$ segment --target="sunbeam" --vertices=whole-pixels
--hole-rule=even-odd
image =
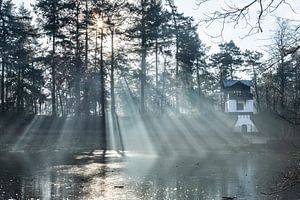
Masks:
[[[17,151],[21,150],[26,147],[32,144],[30,144],[31,138],[32,140],[34,136],[32,132],[35,128],[39,127],[39,126],[42,122],[42,121],[38,116],[34,116],[34,117],[21,133],[18,137],[15,142],[13,146],[12,147],[12,151]]]
[[[196,199],[213,200],[300,199],[300,85],[300,22],[296,16],[300,8],[294,1],[256,0],[231,1],[196,0],[186,1],[162,0],[0,0],[0,200],[50,200],[54,199],[69,200],[192,200]],[[267,34],[269,39],[260,41],[254,32]],[[217,37],[210,38],[216,42],[208,41],[205,29]],[[259,47],[263,43],[269,43],[263,50]],[[264,31],[270,26],[273,31]],[[243,35],[238,37],[234,30]]]

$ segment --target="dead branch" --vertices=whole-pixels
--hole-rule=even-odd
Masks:
[[[211,13],[205,14],[205,18],[201,21],[209,26],[215,22],[223,24],[223,28],[225,23],[233,24],[235,28],[238,25],[244,23],[246,27],[250,27],[249,31],[247,35],[255,34],[263,31],[262,22],[266,16],[271,14],[284,4],[288,6],[292,12],[296,13],[291,4],[285,0],[278,0],[280,1],[274,0],[249,0],[249,2],[245,4],[237,5],[231,2],[229,3],[225,1],[225,6],[220,9],[222,10],[217,10]],[[196,4],[198,7],[198,9],[206,3],[211,2],[211,0],[196,0]],[[254,10],[258,11],[254,15],[254,17],[257,19],[253,22],[250,21],[250,17],[253,17],[253,13],[250,12]],[[222,27],[220,36],[224,31]]]
[[[277,180],[273,186],[274,187],[270,188],[270,191],[266,192],[261,192],[261,194],[266,195],[272,195],[280,193],[286,191],[290,189],[294,186],[299,184],[300,182],[300,170],[298,166],[292,168],[288,168],[285,172],[278,176]]]

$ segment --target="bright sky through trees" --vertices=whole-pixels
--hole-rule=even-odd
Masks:
[[[223,32],[222,37],[218,37],[221,32],[222,23],[215,23],[208,26],[208,24],[200,23],[200,22],[205,16],[205,14],[209,14],[217,9],[221,9],[226,7],[225,0],[211,1],[200,6],[200,7],[196,5],[195,0],[175,0],[174,3],[178,7],[178,11],[185,13],[188,16],[193,16],[196,22],[199,22],[200,25],[198,29],[199,34],[201,39],[206,45],[210,46],[212,52],[217,51],[219,43],[232,40],[243,50],[247,49],[260,51],[264,51],[266,48],[266,46],[270,44],[270,39],[276,25],[276,17],[281,17],[285,19],[294,20],[300,19],[300,4],[292,3],[295,1],[287,1],[290,3],[291,7],[287,4],[283,4],[278,10],[265,18],[262,23],[263,32],[255,34],[250,36],[246,36],[249,30],[249,27],[246,27],[245,24],[240,24],[234,28],[234,24],[226,24]],[[24,3],[26,7],[30,7],[30,5],[36,1],[34,0],[13,0],[17,5],[23,3]],[[256,11],[252,10],[254,16],[249,20],[255,20],[255,13]],[[243,3],[243,1],[239,1],[239,3]]]
[[[246,36],[248,33],[250,27],[242,23],[234,27],[234,24],[225,24],[224,30],[222,35],[225,42],[232,40],[243,50],[248,49],[261,51],[265,49],[265,46],[270,44],[270,39],[272,34],[275,29],[276,23],[276,18],[279,17],[286,19],[293,20],[300,20],[300,4],[295,3],[295,1],[287,1],[290,5],[286,4],[282,4],[277,10],[264,18],[262,22],[262,26],[263,32],[255,34],[250,36]],[[209,14],[217,10],[221,11],[223,8],[227,8],[228,5],[234,5],[234,3],[244,5],[245,2],[249,3],[251,1],[233,1],[233,4],[230,0],[226,3],[231,2],[227,5],[224,0],[213,1],[209,1],[201,5],[200,7],[196,5],[195,1],[190,0],[191,4],[184,0],[176,0],[175,3],[180,11],[190,15],[194,16],[195,20],[200,21],[204,19],[206,14]],[[222,23],[214,23],[209,26],[202,23],[203,25],[199,27],[199,31],[200,37],[207,45],[212,46],[213,51],[217,48],[218,44],[222,42],[222,38],[215,36],[219,36],[222,28]],[[255,22],[258,10],[259,9],[253,6],[253,10],[249,10],[250,16],[249,21]]]

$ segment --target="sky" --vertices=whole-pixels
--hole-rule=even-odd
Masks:
[[[286,2],[291,3],[293,9],[292,11],[287,4],[283,4],[277,11],[273,13],[264,19],[262,23],[263,32],[255,34],[250,36],[244,37],[249,31],[249,27],[246,27],[242,24],[234,28],[233,24],[226,24],[221,37],[216,38],[212,38],[212,36],[220,35],[222,24],[220,23],[216,23],[209,26],[206,24],[200,23],[198,30],[199,36],[202,41],[208,46],[210,47],[210,52],[214,52],[218,51],[218,45],[223,42],[228,42],[233,39],[237,46],[244,50],[248,49],[249,50],[264,52],[271,43],[272,32],[276,29],[276,15],[287,19],[291,19],[300,20],[300,3],[294,3],[300,0],[286,0]],[[204,18],[204,14],[208,14],[217,9],[220,9],[226,5],[224,1],[231,3],[237,2],[241,3],[250,2],[250,0],[212,0],[208,3],[204,4],[200,7],[197,7],[196,0],[174,0],[174,2],[177,7],[179,12],[183,12],[187,16],[193,16],[196,22],[200,22]],[[18,5],[24,2],[25,6],[29,7],[36,0],[13,0],[14,3]],[[253,19],[249,19],[254,21],[257,11],[254,6],[254,9],[249,11]]]
[[[295,3],[296,0],[286,0],[291,3],[293,10],[286,4],[282,4],[280,8],[275,12],[265,18],[262,22],[262,26],[263,32],[259,33],[249,36],[245,37],[249,30],[249,26],[245,28],[244,24],[240,24],[236,27],[232,24],[226,24],[223,32],[222,37],[212,38],[212,36],[216,36],[220,34],[222,29],[222,23],[216,23],[209,26],[206,24],[201,25],[198,29],[199,35],[201,40],[209,46],[211,46],[212,51],[218,50],[218,45],[221,42],[228,42],[232,40],[243,50],[247,49],[259,51],[264,52],[267,48],[268,45],[270,45],[273,32],[276,28],[276,17],[279,16],[285,18],[285,19],[298,20],[300,19],[300,3]],[[196,5],[195,0],[175,0],[175,4],[178,8],[178,10],[188,15],[192,15],[197,22],[202,20],[205,16],[203,15],[211,13],[217,9],[220,10],[226,6],[223,0],[212,0],[208,3],[204,4],[199,7]],[[252,18],[252,22],[256,21],[257,11],[256,7],[252,7],[254,9],[249,11]],[[249,0],[226,0],[227,3],[233,4],[232,2],[246,3],[252,2]]]

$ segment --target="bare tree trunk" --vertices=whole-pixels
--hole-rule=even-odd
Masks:
[[[176,77],[175,86],[175,108],[176,112],[179,112],[179,99],[178,95],[179,79],[179,60],[178,56],[179,52],[179,43],[178,36],[179,38],[178,26],[176,18],[177,10],[173,2],[169,0],[169,4],[172,10],[172,15],[175,28],[176,42],[176,50],[175,57],[176,61],[175,72],[175,79]]]
[[[271,109],[270,108],[270,96],[269,92],[270,88],[269,86],[266,86],[265,91],[265,98],[267,110]]]
[[[42,114],[42,103],[43,102],[39,101],[39,114]]]
[[[104,138],[106,141],[106,118],[105,109],[106,105],[105,96],[105,79],[104,70],[103,53],[103,41],[104,37],[103,28],[101,28],[101,33],[100,50],[100,75],[101,93],[101,97],[100,101],[101,105],[101,116],[102,114],[101,120],[102,118],[101,122],[103,133]]]
[[[276,91],[275,87],[271,88],[273,89],[273,111],[277,112],[276,111]]]
[[[52,84],[51,94],[52,102],[52,116],[56,116],[56,93],[56,69],[55,64],[56,46],[56,33],[54,30],[52,33],[52,51],[51,66]],[[56,16],[54,16],[54,22],[53,20],[54,26],[56,23]],[[54,9],[56,10],[55,7]]]
[[[62,117],[63,116],[65,115],[64,110],[63,102],[62,99],[62,95],[59,87],[58,86],[57,90],[59,98],[60,105]]]
[[[140,101],[141,105],[141,114],[145,114],[145,84],[146,80],[145,82],[146,74],[146,51],[145,47],[142,47],[142,61],[140,80],[141,78],[141,103]]]
[[[198,99],[197,104],[200,111],[201,107],[201,103],[203,102],[201,102],[202,98],[201,83],[200,76],[199,70],[200,72],[199,60],[197,57],[196,62],[196,71],[197,83],[198,95]]]
[[[53,36],[53,42],[52,59],[52,67],[51,65],[52,73],[52,89],[51,93],[52,103],[52,116],[56,116],[56,93],[55,95],[56,88],[55,84],[56,80],[56,70],[54,64],[55,48],[55,36]]]
[[[158,91],[158,41],[156,37],[155,44],[155,81],[156,91]]]
[[[232,81],[234,79],[233,74],[233,67],[231,63],[230,66],[230,76]]]
[[[93,80],[96,80],[97,79],[96,72],[96,67],[99,63],[98,56],[97,58],[98,54],[98,31],[96,28],[95,39],[95,50],[94,55],[95,53],[94,57],[95,61],[94,59],[94,71]],[[94,114],[97,115],[97,96],[94,100]],[[99,96],[100,98],[99,99],[102,97],[100,96]]]
[[[2,57],[2,66],[1,71],[2,69],[1,76],[1,111],[4,112],[5,110],[5,91],[4,93],[5,89],[5,80],[4,82],[5,77],[4,73],[5,69],[4,59]]]
[[[17,83],[17,112],[20,112],[21,110],[21,67],[19,63],[18,68]]]
[[[280,70],[279,74],[280,80],[280,107],[281,111],[284,109],[285,105],[284,98],[285,100],[285,83],[286,83],[285,79],[284,66],[282,66],[283,64],[281,63],[279,67],[279,72]]]
[[[37,108],[37,101],[35,96],[33,97],[34,109],[34,113],[36,116],[38,111]]]
[[[155,44],[155,91],[157,104],[158,110],[159,108],[159,99],[158,101],[159,97],[158,78],[158,40],[156,37]]]
[[[145,114],[145,87],[146,69],[146,52],[147,54],[146,46],[145,27],[145,7],[144,2],[145,4],[145,0],[141,0],[142,14],[141,24],[142,28],[141,33],[141,51],[142,55],[141,56],[142,58],[141,63],[140,82],[141,91],[140,98],[140,110],[141,114]]]
[[[1,0],[0,1],[0,16],[2,16],[2,5],[3,1]]]
[[[5,100],[4,98],[5,106],[5,111],[7,111],[9,107],[9,105],[8,98],[10,93],[11,95],[11,89],[9,85],[7,84],[5,84],[5,93],[4,91],[5,95]],[[6,69],[6,73],[9,73],[9,70],[6,66],[5,71]]]
[[[81,76],[86,77],[86,71],[88,68],[88,54],[89,48],[88,44],[89,38],[88,28],[89,18],[89,13],[88,0],[85,0],[85,13],[86,11],[85,18],[85,56],[84,69]],[[84,111],[88,116],[90,113],[91,106],[90,103],[91,101],[90,96],[90,92],[85,88],[89,88],[88,81],[84,81],[84,85],[86,93],[85,91],[84,94],[84,98],[87,99],[83,107],[85,108]]]
[[[201,90],[200,75],[199,71],[200,69],[199,64],[199,60],[197,57],[196,64],[196,68],[197,82],[198,92],[199,98],[201,95]]]
[[[3,47],[2,45],[1,52],[1,95],[0,93],[1,97],[1,112],[4,112],[5,108],[4,110],[4,68],[5,70],[4,63],[4,52]],[[3,45],[5,41],[5,36],[2,32],[2,39],[1,41]],[[2,0],[0,0],[0,13],[2,16]],[[4,25],[4,20],[2,20],[2,27],[4,27],[5,23]]]
[[[115,95],[114,86],[115,88],[114,83],[114,27],[112,27],[110,28],[111,34],[111,112],[114,117],[116,111],[115,110]]]
[[[25,101],[24,96],[24,69],[25,71],[24,67],[22,67],[21,72],[21,110],[24,110],[25,106],[24,104],[26,103],[23,101]]]
[[[256,99],[257,105],[257,110],[259,113],[260,109],[260,99],[258,91],[257,80],[257,74],[255,70],[254,65],[252,65],[254,76],[254,87]]]
[[[4,74],[5,68],[5,59],[6,61],[3,48],[2,46],[1,51],[2,64],[1,69],[1,111],[4,112],[5,110],[5,91],[4,93],[5,87],[5,72]],[[6,41],[5,37],[6,37],[4,33],[2,36],[2,41],[0,41],[4,44]],[[2,22],[2,27],[4,27],[5,26],[4,19]],[[2,5],[2,0],[0,5],[1,7]]]
[[[294,108],[297,113],[299,112],[300,99],[299,98],[300,87],[299,74],[299,69],[300,71],[299,67],[300,69],[299,63],[296,64],[299,65],[295,67],[295,89],[296,87],[295,96],[295,101]]]
[[[161,97],[160,108],[160,112],[162,116],[164,114],[165,98],[165,83],[166,67],[166,56],[164,59],[164,66],[162,76],[162,86]]]
[[[178,113],[179,111],[179,99],[178,95],[179,79],[179,62],[178,57],[179,51],[178,47],[179,48],[178,31],[178,29],[175,17],[174,18],[175,25],[176,31],[176,56],[175,54],[176,59],[176,63],[175,72],[176,79],[175,98],[176,103],[175,108]]]
[[[88,43],[89,37],[88,33],[88,29],[89,15],[88,10],[89,12],[88,8],[89,10],[88,5],[88,0],[86,0],[86,6],[85,4],[86,9],[85,7],[86,12],[85,21],[86,19],[85,24],[86,22],[85,27],[85,69],[89,68],[88,67],[88,48],[89,50]]]
[[[76,2],[76,37],[75,35],[76,44],[75,63],[76,68],[75,77],[75,115],[77,115],[77,117],[80,113],[80,84],[81,76],[80,57],[80,53],[79,34],[79,19],[80,5],[78,0]]]

